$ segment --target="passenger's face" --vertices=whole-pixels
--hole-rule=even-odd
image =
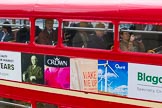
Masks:
[[[129,40],[130,38],[130,34],[127,32],[123,32],[122,36],[121,34],[123,40]]]
[[[45,27],[46,25],[47,30],[52,30],[53,28],[53,23],[55,23],[51,20],[47,20],[49,21],[46,21]]]
[[[36,65],[37,60],[36,56],[32,56],[31,59],[31,61],[32,65]]]
[[[102,30],[96,30],[96,34],[98,37],[102,37],[104,35],[104,31]]]

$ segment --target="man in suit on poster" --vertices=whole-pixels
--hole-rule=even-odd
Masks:
[[[38,60],[36,56],[34,55],[32,55],[31,58],[31,65],[29,65],[27,69],[23,74],[23,80],[24,82],[28,82],[40,84],[43,84],[43,71],[41,67],[37,65]]]

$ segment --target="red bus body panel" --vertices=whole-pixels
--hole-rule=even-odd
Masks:
[[[7,17],[12,18],[28,18],[34,22],[34,18],[58,18],[58,20],[67,19],[96,20],[111,21],[115,24],[119,24],[118,20],[140,22],[138,21],[156,23],[162,21],[162,0],[102,0],[83,0],[79,1],[75,0],[25,0],[27,1],[19,0],[4,0],[0,2],[0,17],[5,18]],[[49,46],[43,46],[37,45],[33,42],[28,45],[24,44],[12,43],[0,43],[0,49],[3,50],[23,52],[43,54],[66,56],[67,55],[70,57],[78,57],[98,59],[104,59],[111,60],[124,61],[136,63],[145,63],[158,65],[162,65],[162,55],[156,55],[136,53],[126,52],[122,52],[114,46],[116,50],[108,51],[98,50],[98,51],[91,49],[92,50],[84,49],[78,49],[65,47],[60,43],[57,47]],[[55,103],[59,105],[73,105],[74,107],[83,108],[111,107],[116,107],[139,108],[140,106],[111,102],[107,102],[100,100],[91,99],[71,96],[67,96],[59,94],[38,91],[2,85],[0,85],[1,90],[0,95],[7,98],[20,99],[27,101],[32,100],[31,103],[33,103],[37,100],[49,103]],[[31,33],[32,40],[34,40],[34,29]],[[115,39],[115,43],[117,43],[119,39]],[[118,34],[118,31],[115,31],[115,34]],[[34,24],[30,27],[34,28]],[[62,32],[60,28],[58,32]],[[50,49],[55,48],[54,51]],[[59,37],[61,38],[61,34]]]

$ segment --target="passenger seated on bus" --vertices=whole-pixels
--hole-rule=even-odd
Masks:
[[[162,34],[160,34],[162,33],[158,34],[158,46],[162,46]],[[162,25],[157,25],[157,31],[162,32]]]
[[[96,32],[93,30],[89,30],[87,31],[88,35],[94,34]],[[91,22],[88,22],[88,27],[90,28],[94,28]]]
[[[153,49],[147,51],[147,53],[153,53],[162,54],[162,46],[158,46],[160,47],[157,47]]]
[[[64,28],[64,27],[68,27],[69,25],[69,21],[64,21],[63,23],[63,43],[67,46],[71,46],[72,44],[72,38],[74,37],[71,37],[75,35],[72,35],[73,30],[71,30]]]
[[[52,45],[57,43],[57,30],[54,30],[53,28],[54,20],[52,19],[46,19],[45,22],[45,29],[41,32],[40,33],[38,37],[37,42],[39,44]]]
[[[28,43],[30,40],[30,28],[26,26],[24,26],[24,27],[18,30],[16,34],[16,42],[24,43]],[[36,39],[41,31],[42,30],[38,27],[40,26],[35,26],[35,39]]]
[[[143,42],[145,46],[145,50],[147,51],[151,49],[153,49],[159,46],[160,46],[160,40],[159,35],[161,34],[153,33],[149,33],[152,31],[157,31],[157,26],[156,25],[146,24],[141,25],[144,27],[140,30],[147,31],[144,33],[140,33],[142,34]]]
[[[95,30],[95,33],[90,35],[89,38],[89,42],[88,40],[87,47],[89,48],[104,49],[110,49],[112,45],[109,45],[109,43],[108,36],[106,35],[104,30]],[[105,28],[105,25],[103,23],[100,23],[96,24],[95,28]]]
[[[112,47],[110,49],[114,48],[113,47],[114,42],[114,38],[113,25],[112,23],[109,23],[108,29],[112,29],[112,31],[107,31],[105,35],[107,35],[107,40],[109,45],[108,46]]]
[[[35,28],[35,40],[37,44],[37,40],[38,38],[40,32],[41,34],[42,30],[39,28],[40,27],[36,25]]]
[[[29,27],[25,26],[24,27],[18,30],[16,36],[16,42],[25,43],[27,43],[30,39],[30,34]]]
[[[13,41],[14,39],[11,26],[7,25],[3,25],[2,28],[2,30],[0,32],[0,41],[3,42]],[[10,24],[8,21],[6,21],[2,24]]]
[[[73,39],[72,43],[73,47],[87,47],[88,35],[86,31],[84,30],[78,30],[73,38]],[[79,27],[83,27],[87,28],[88,27],[88,23],[86,22],[80,22]]]
[[[124,30],[123,28],[120,32],[121,39],[120,44],[120,49],[124,51],[140,52],[145,52],[145,48],[141,38],[139,35],[138,37],[133,34],[131,36],[130,33],[126,31],[121,31]]]
[[[74,37],[77,31],[78,30],[72,29],[67,29],[69,30],[65,29],[62,31],[64,31],[64,35],[67,35],[63,37],[67,37],[65,38],[69,41],[66,41],[66,45],[68,46],[72,46],[73,37]],[[79,26],[78,22],[77,24],[73,22],[68,25],[71,27],[79,27]]]

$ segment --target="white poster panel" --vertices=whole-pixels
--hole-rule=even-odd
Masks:
[[[141,99],[151,100],[156,101],[162,101],[162,66],[149,65],[139,64],[129,63],[128,66],[128,97],[136,98]]]
[[[1,51],[0,52],[0,79],[3,79],[15,81],[22,81],[21,78],[21,53],[17,52]]]
[[[97,85],[98,85],[97,80],[98,82],[98,69],[97,64],[98,66],[98,60],[87,59],[79,58],[71,58],[70,61],[70,88],[76,90],[80,90],[92,92],[98,92]]]

